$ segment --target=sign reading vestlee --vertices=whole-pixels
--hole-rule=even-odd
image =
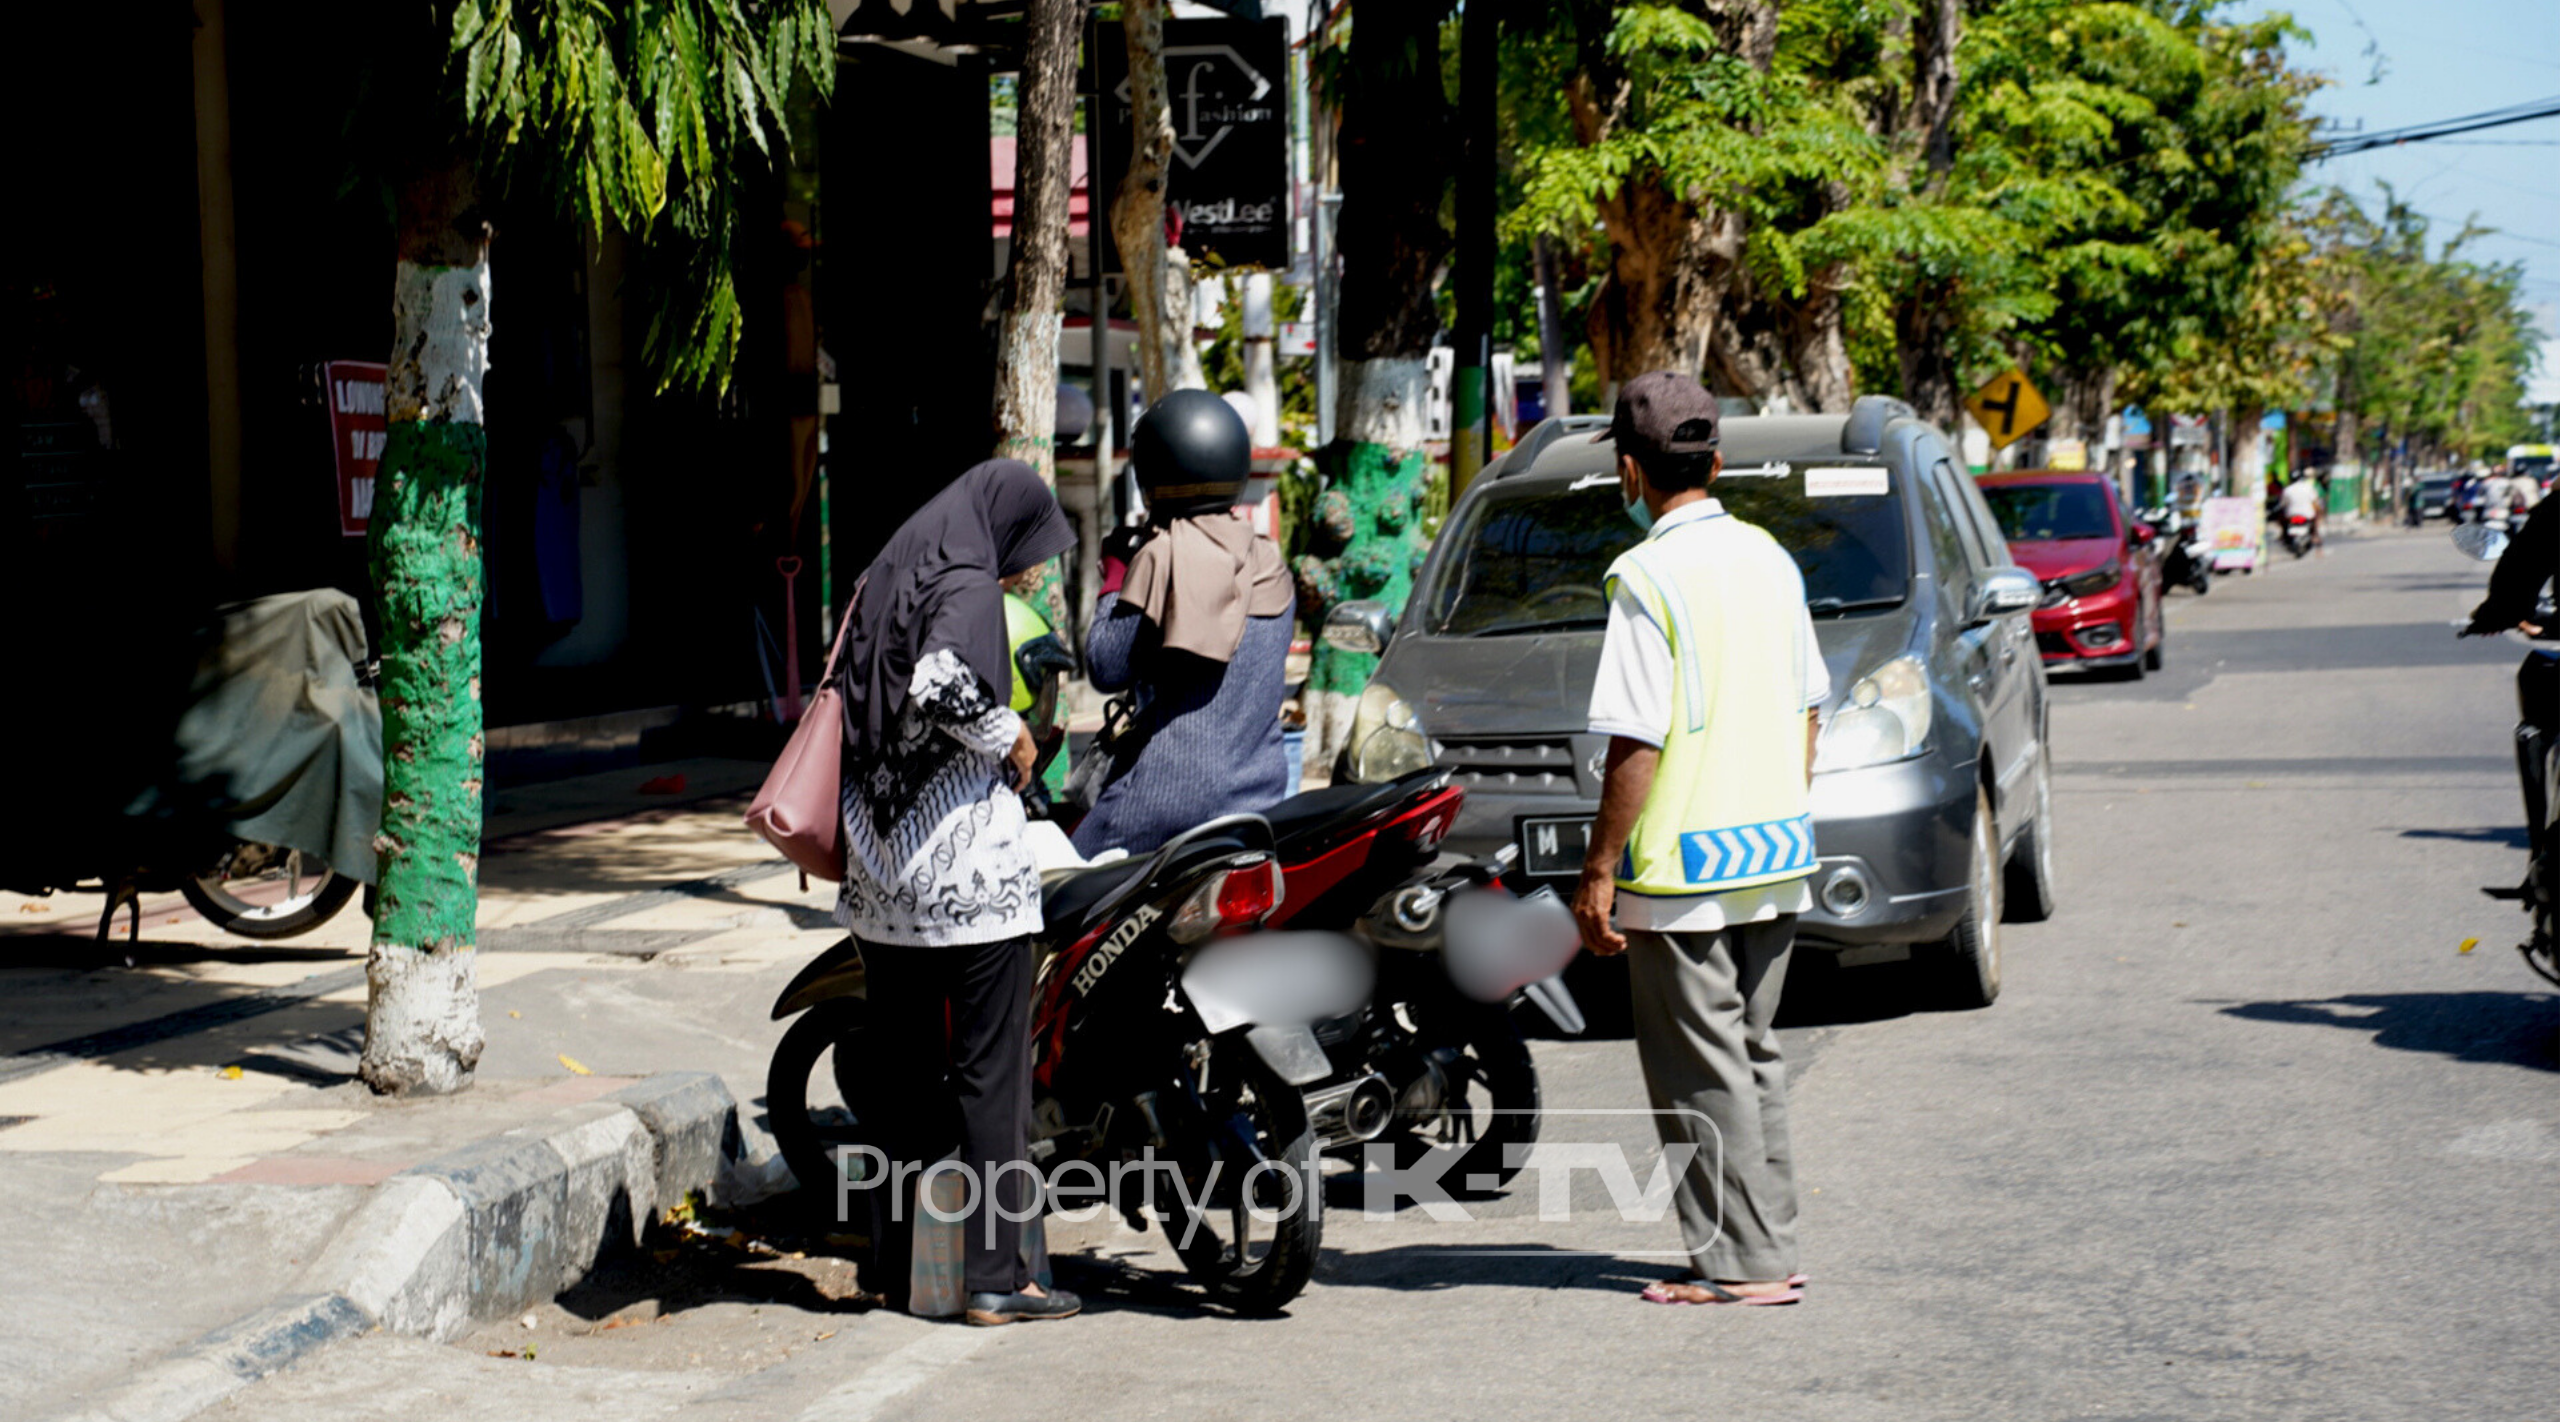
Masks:
[[[321,368],[329,420],[342,535],[359,538],[366,534],[375,495],[376,474],[387,437],[385,394],[387,366],[379,362],[330,361]]]

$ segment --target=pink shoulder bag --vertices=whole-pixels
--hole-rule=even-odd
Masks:
[[[831,882],[841,881],[844,873],[840,788],[843,736],[843,701],[833,675],[863,589],[859,583],[822,673],[820,685],[745,815],[746,824],[808,876]]]

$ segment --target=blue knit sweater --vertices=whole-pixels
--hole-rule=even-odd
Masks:
[[[1087,647],[1087,669],[1094,688],[1109,694],[1135,685],[1138,724],[1153,731],[1140,756],[1107,784],[1073,838],[1078,851],[1088,857],[1115,846],[1137,855],[1155,850],[1173,835],[1220,815],[1260,811],[1288,796],[1285,759],[1278,713],[1285,694],[1286,663],[1294,622],[1294,606],[1273,617],[1249,617],[1237,654],[1225,665],[1161,646],[1161,629],[1114,593],[1101,597]]]

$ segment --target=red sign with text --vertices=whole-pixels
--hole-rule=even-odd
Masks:
[[[324,363],[323,376],[332,439],[342,533],[349,537],[365,536],[374,499],[377,470],[387,436],[384,388],[388,367],[376,362],[334,361]]]

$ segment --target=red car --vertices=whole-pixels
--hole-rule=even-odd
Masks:
[[[2043,661],[2050,667],[2124,668],[2135,678],[2162,666],[2165,636],[2162,614],[2163,585],[2154,529],[2127,516],[2105,475],[2093,472],[2036,470],[1985,476],[1977,480],[2018,563],[2042,581],[2046,593],[2032,620]]]

